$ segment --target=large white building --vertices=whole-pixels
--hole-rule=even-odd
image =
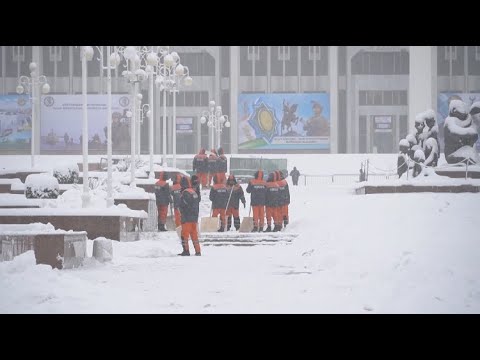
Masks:
[[[227,152],[238,153],[238,99],[242,93],[329,93],[330,117],[330,149],[326,152],[343,153],[396,152],[398,141],[412,130],[415,114],[428,108],[437,109],[438,96],[442,93],[480,93],[480,46],[237,46],[181,46],[172,48],[179,53],[182,63],[188,66],[194,81],[190,88],[181,88],[177,98],[177,117],[193,117],[193,133],[178,133],[177,153],[196,153],[200,146],[211,147],[211,134],[206,126],[200,124],[199,118],[211,99],[222,105],[223,112],[229,115],[232,126],[222,132],[222,143]],[[81,64],[78,46],[2,46],[0,50],[1,90],[4,95],[14,94],[20,75],[29,75],[29,62],[38,62],[40,74],[48,76],[52,94],[81,94]],[[106,79],[96,58],[88,63],[88,93],[93,94],[106,93]],[[162,153],[162,98],[155,89],[154,152]],[[128,93],[129,87],[117,68],[113,77],[113,93]],[[148,153],[148,127],[146,121],[142,126],[142,152]],[[389,122],[388,131],[376,131],[378,122]],[[147,82],[141,86],[146,100]],[[167,145],[171,154],[171,137],[168,137]],[[168,107],[173,102],[167,99]],[[168,119],[168,129],[172,125]]]

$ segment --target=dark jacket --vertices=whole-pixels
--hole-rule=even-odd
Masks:
[[[263,179],[263,172],[264,171],[260,170],[255,173],[255,178],[249,181],[249,183],[246,189],[246,193],[251,193],[251,206],[264,206],[266,199],[266,183]]]
[[[228,208],[232,208],[237,209],[239,208],[239,200],[240,202],[240,199],[245,207],[246,200],[245,200],[243,188],[238,184],[234,176],[235,175],[230,175],[227,180],[227,190],[230,197],[230,191],[231,193],[230,201],[226,203],[228,203]]]
[[[213,152],[209,155],[208,160],[208,172],[213,173],[219,172],[217,170],[217,161],[218,157],[215,152],[214,154]]]
[[[159,180],[155,183],[155,188],[156,202],[157,206],[160,205],[167,205],[171,203],[172,202],[172,198],[171,198],[169,185],[166,181],[166,173],[164,172],[160,172],[159,176]]]
[[[283,177],[283,176],[280,171],[276,171],[277,177],[277,184],[279,188],[279,206],[288,205],[290,204],[290,198],[289,187],[287,182]]]
[[[196,154],[193,160],[193,164],[192,169],[198,173],[207,173],[208,171],[208,159],[206,154],[205,153],[205,149],[201,148],[198,154]]]
[[[174,184],[170,188],[170,193],[172,197],[174,208],[175,209],[179,209],[180,199],[182,191],[180,182],[182,177],[180,174],[177,174]]]
[[[280,196],[279,187],[276,181],[278,179],[277,178],[276,174],[272,172],[269,175],[266,186],[267,189],[266,194],[266,198],[265,205],[268,207],[276,207],[280,206]]]
[[[292,180],[296,182],[298,179],[300,175],[300,171],[299,173],[298,169],[295,169],[290,172],[290,176],[292,177]]]
[[[402,153],[401,152],[398,154],[397,165],[397,173],[399,177],[399,178],[408,170],[407,167],[407,160],[408,154]]]
[[[224,154],[224,151],[222,147],[221,146],[218,150],[217,167],[217,172],[221,172],[226,173],[227,171],[228,166],[228,162],[227,158]]]
[[[213,209],[218,208],[222,209],[221,208],[225,209],[227,205],[227,203],[230,193],[225,184],[214,184],[210,191],[209,198],[212,202],[212,207]]]
[[[181,180],[182,194],[181,192],[179,207],[181,215],[181,223],[197,223],[199,214],[199,206],[200,200],[198,195],[195,190],[191,186],[191,182],[189,178],[183,177]]]

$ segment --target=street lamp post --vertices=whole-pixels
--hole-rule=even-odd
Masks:
[[[139,83],[147,79],[147,73],[141,67],[141,60],[142,52],[137,49],[137,47],[131,46],[117,48],[119,53],[126,59],[126,64],[123,65],[128,69],[123,71],[122,74],[131,85],[132,97],[132,104],[131,111],[127,111],[127,116],[131,118],[131,164],[131,176],[130,187],[136,187],[135,180],[135,161],[137,114],[137,109],[139,109],[139,102],[141,102],[142,96],[139,92]]]
[[[107,195],[106,202],[108,207],[114,205],[112,179],[112,104],[111,81],[111,70],[119,65],[120,61],[120,56],[116,53],[111,53],[111,47],[107,45],[106,65],[104,62],[104,46],[96,47],[100,55],[99,59],[102,71],[107,69]]]
[[[214,147],[219,148],[221,145],[221,134],[224,126],[225,127],[229,128],[231,124],[229,120],[228,116],[223,114],[221,106],[216,106],[215,101],[209,101],[209,111],[203,111],[200,120],[201,124],[207,124],[207,126],[213,130],[216,130],[217,135],[216,136],[216,145],[215,143],[215,139],[213,139],[213,143]]]
[[[180,81],[183,80],[185,86],[191,86],[194,80],[190,77],[188,67],[181,64],[179,55],[175,51],[171,52],[168,46],[159,48],[160,58],[157,70],[157,76],[155,82],[160,91],[163,91],[163,130],[162,153],[162,165],[165,166],[166,162],[166,154],[167,150],[166,145],[167,139],[166,116],[166,92],[169,91],[173,94],[173,121],[172,125],[173,133],[172,143],[173,163],[173,167],[176,167],[176,95]]]
[[[83,184],[82,203],[82,207],[84,208],[88,207],[90,202],[88,168],[88,125],[87,102],[87,61],[91,61],[93,59],[94,51],[91,46],[82,46],[80,53],[82,64],[82,112],[83,116],[82,137],[83,168]]]
[[[30,77],[24,76],[20,76],[16,90],[18,94],[29,94],[31,98],[32,109],[31,120],[31,167],[34,168],[35,164],[35,147],[34,149],[35,140],[34,126],[36,123],[36,108],[38,103],[39,97],[37,94],[38,90],[37,87],[41,85],[42,89],[42,93],[47,94],[50,90],[50,86],[47,81],[47,79],[44,75],[38,76],[37,65],[35,62],[31,62],[29,66],[30,72]]]

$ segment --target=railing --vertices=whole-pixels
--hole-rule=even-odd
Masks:
[[[306,186],[307,185],[312,185],[345,184],[352,184],[360,182],[359,174],[339,174],[317,175],[302,174],[303,182],[301,178],[298,183]],[[399,178],[397,174],[368,174],[368,182],[373,182]]]

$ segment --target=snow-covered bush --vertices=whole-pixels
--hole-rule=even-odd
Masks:
[[[59,184],[58,180],[54,176],[47,174],[31,174],[26,177],[25,183],[25,192],[26,198],[56,199],[59,194]]]
[[[79,169],[77,164],[73,163],[72,164],[61,166],[54,168],[53,172],[53,176],[58,179],[59,184],[73,184],[78,183],[79,175]]]

